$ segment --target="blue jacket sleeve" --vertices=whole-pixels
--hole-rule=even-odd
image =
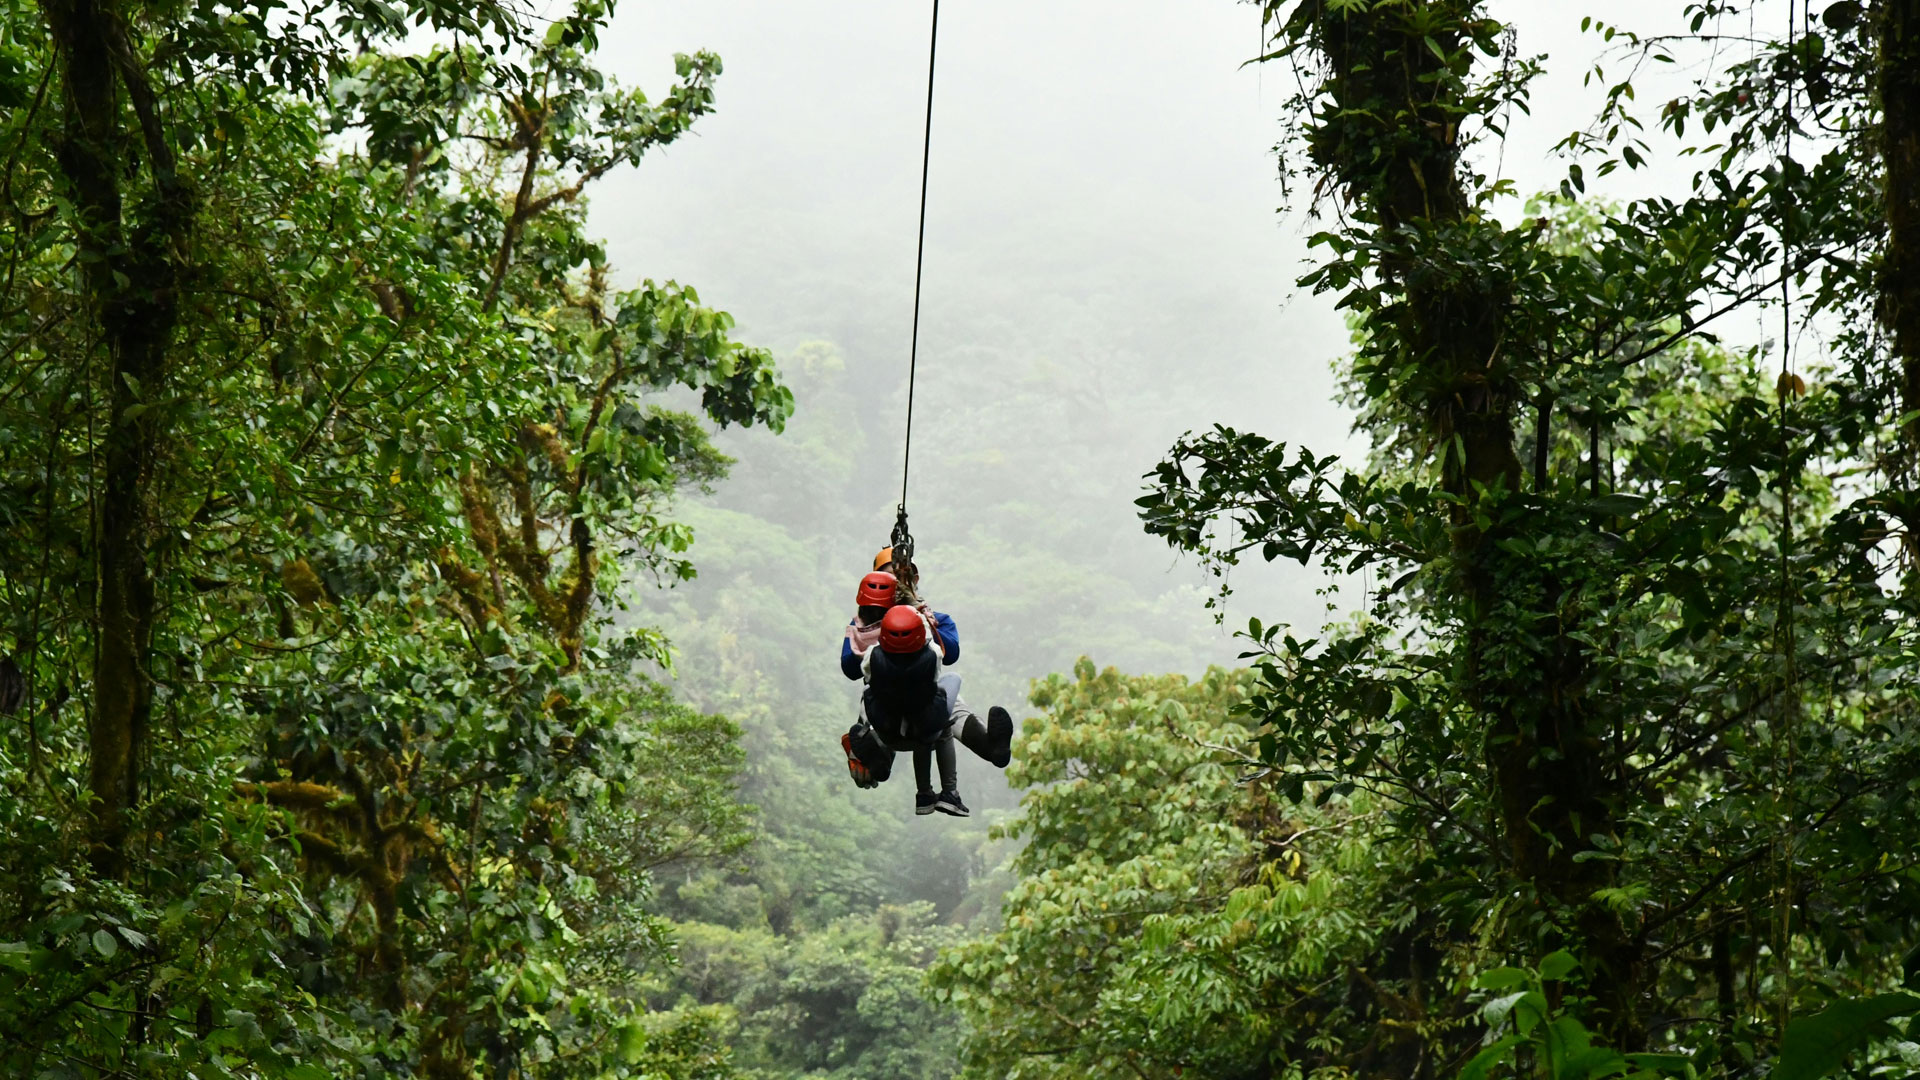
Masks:
[[[942,644],[944,653],[943,665],[952,665],[958,661],[960,654],[960,648],[956,625],[951,617],[945,613],[933,612],[933,628],[936,636]]]
[[[843,636],[840,660],[840,668],[847,679],[856,681],[862,679],[861,662],[861,656],[853,651],[850,637]]]

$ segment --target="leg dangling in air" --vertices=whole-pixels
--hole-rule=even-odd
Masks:
[[[934,752],[939,772],[942,791],[952,792],[957,790],[957,759],[952,739],[944,739],[936,744]]]
[[[916,796],[916,814],[925,814],[937,811],[952,816],[963,817],[970,816],[970,812],[957,793],[957,759],[951,738],[937,742],[931,751],[915,751],[914,756],[919,789]],[[927,768],[929,757],[937,762],[942,790],[937,795],[932,792]]]
[[[939,767],[942,788],[933,807],[942,813],[958,817],[970,817],[970,811],[961,799],[957,791],[957,758],[952,739],[945,739],[937,744],[935,752]]]
[[[936,797],[931,784],[932,751],[916,749],[912,751],[913,764],[916,782],[916,815],[930,815],[935,810]]]
[[[1013,729],[1011,717],[1003,707],[995,706],[990,709],[988,721],[984,724],[975,715],[968,713],[960,730],[960,739],[969,750],[998,768],[1005,768],[1010,761],[1010,745]]]

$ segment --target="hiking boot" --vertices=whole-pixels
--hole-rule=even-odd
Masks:
[[[960,734],[960,741],[974,754],[998,768],[1004,769],[1010,761],[1010,743],[1014,725],[1006,710],[998,706],[990,708],[988,722],[983,724],[977,716],[969,714]]]
[[[970,811],[955,791],[945,791],[934,798],[933,808],[944,814],[957,817],[970,817]]]
[[[1004,769],[1011,759],[1010,746],[1014,730],[1013,722],[1009,713],[1002,707],[996,705],[990,708],[988,726],[988,760],[997,767]]]
[[[859,788],[868,789],[876,787],[878,782],[874,780],[868,767],[860,760],[853,747],[851,733],[841,735],[841,744],[846,757],[850,776]]]
[[[935,811],[937,800],[936,796],[931,792],[919,792],[916,796],[916,806],[915,811],[916,815],[929,815]]]

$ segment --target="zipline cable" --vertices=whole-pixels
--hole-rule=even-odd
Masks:
[[[917,242],[906,420],[903,454],[901,494],[891,538],[893,572],[902,580],[906,580],[913,553],[913,543],[907,520],[907,496],[911,456],[911,439],[923,270],[924,262],[927,201],[938,32],[938,0],[932,0],[927,92],[923,138],[923,154]]]
[[[918,228],[907,407],[900,510],[904,521],[910,462],[915,377],[917,368],[917,342],[920,317],[921,289],[924,259],[928,185],[935,76],[935,63],[937,56],[938,0],[933,0],[928,71],[927,98],[923,139],[923,161]]]

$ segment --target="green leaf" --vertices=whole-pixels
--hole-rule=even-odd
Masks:
[[[1582,509],[1591,514],[1608,517],[1625,517],[1633,515],[1648,505],[1649,501],[1646,497],[1627,493],[1616,493],[1599,497],[1584,503]]]
[[[618,1052],[622,1060],[629,1065],[636,1064],[644,1052],[647,1040],[644,1027],[637,1021],[631,1021],[620,1027],[617,1033]]]
[[[1685,1075],[1692,1064],[1692,1060],[1688,1055],[1673,1053],[1631,1053],[1624,1056],[1625,1060],[1636,1069],[1668,1074]]]
[[[1794,1019],[1788,1024],[1780,1056],[1771,1074],[1771,1080],[1818,1080],[1839,1068],[1850,1054],[1866,1046],[1873,1038],[1889,1032],[1886,1022],[1895,1017],[1920,1013],[1920,997],[1902,992],[1866,998],[1835,1001],[1819,1013]]]
[[[1510,1058],[1514,1049],[1523,1042],[1521,1036],[1509,1035],[1487,1046],[1464,1066],[1458,1075],[1458,1080],[1484,1080],[1492,1069]]]
[[[96,951],[105,958],[111,959],[117,953],[119,946],[117,939],[105,929],[98,929],[91,935],[91,942]]]
[[[1474,985],[1480,989],[1494,990],[1505,989],[1526,985],[1529,979],[1529,973],[1522,969],[1513,967],[1499,967],[1481,973],[1476,977]]]
[[[1580,1049],[1568,1055],[1560,1065],[1555,1075],[1556,1080],[1584,1080],[1617,1075],[1626,1071],[1626,1061],[1620,1054],[1610,1049],[1598,1047]]]
[[[1539,974],[1542,981],[1558,981],[1566,978],[1579,967],[1579,960],[1566,950],[1559,950],[1545,957],[1540,963]]]
[[[1828,6],[1821,14],[1822,22],[1829,28],[1835,30],[1847,30],[1859,22],[1863,12],[1862,5],[1855,0],[1841,0]]]

